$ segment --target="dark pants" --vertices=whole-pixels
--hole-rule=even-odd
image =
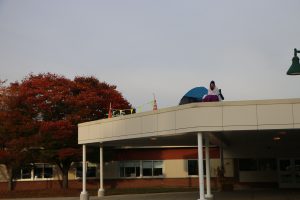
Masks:
[[[214,102],[219,101],[219,99],[217,95],[207,95],[203,100],[203,102]]]

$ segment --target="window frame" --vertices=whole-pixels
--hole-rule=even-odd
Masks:
[[[30,163],[32,164],[28,165],[28,169],[26,166],[22,168],[18,169],[20,170],[20,179],[19,177],[14,179],[16,181],[39,181],[50,180],[54,180],[54,171],[55,165],[53,165],[49,163]],[[45,166],[50,166],[52,169],[52,177],[46,178],[45,177]],[[35,169],[37,165],[42,166],[42,173],[41,171],[42,177],[40,178],[36,177],[35,174]],[[23,178],[23,172],[26,168],[27,169],[30,171],[30,178]]]
[[[152,177],[164,177],[164,164],[163,160],[154,160],[152,161],[153,165],[152,172]],[[154,169],[156,169],[154,166],[154,162],[161,162],[161,171],[161,175],[154,175]],[[160,169],[160,168],[156,168],[159,169]]]
[[[98,173],[98,165],[96,163],[86,162],[86,178],[89,179],[96,179],[98,178],[97,173],[98,175],[97,171]],[[75,175],[75,179],[79,180],[82,179],[82,162],[78,162],[74,163],[75,167],[74,165],[75,172],[74,175]],[[89,168],[92,169],[90,168],[95,168],[95,176],[88,176],[88,172]],[[77,169],[81,167],[81,176],[77,176],[79,170]],[[92,166],[89,166],[90,165]]]
[[[164,164],[163,160],[141,160],[142,166],[142,177],[145,178],[163,178],[164,176]],[[147,161],[151,162],[152,166],[151,165],[152,175],[150,176],[145,176],[143,172],[143,162],[147,162]],[[162,162],[162,174],[160,175],[154,176],[154,162]]]
[[[134,160],[127,160],[125,161],[119,161],[119,165],[118,170],[119,174],[119,178],[126,179],[131,179],[140,178],[141,176],[142,171],[141,170],[141,165],[140,161]],[[125,176],[126,172],[125,174],[125,163],[136,163],[134,164],[138,163],[138,165],[134,166],[135,172],[134,171],[135,176]],[[121,176],[121,167],[123,167],[123,172],[124,176]],[[137,166],[139,169],[139,176],[136,176],[137,172]]]
[[[278,170],[278,165],[275,158],[239,158],[238,161],[238,170],[241,172],[261,172],[270,171],[274,171],[274,172]],[[255,161],[256,167],[255,169],[242,169],[241,171],[241,163],[240,165],[241,160],[250,160]],[[262,167],[267,164],[269,161],[270,167],[268,168]]]
[[[122,179],[139,179],[146,178],[144,179],[157,178],[163,178],[164,176],[164,170],[165,172],[164,165],[164,160],[126,160],[124,161],[119,161],[119,178]],[[122,163],[126,163],[124,162],[135,162],[139,163],[139,172],[140,176],[130,177],[121,176],[121,171]],[[144,161],[147,162],[151,162],[151,169],[152,175],[150,176],[145,176],[143,173],[143,163]],[[154,169],[154,162],[161,162],[162,168],[162,174],[160,175],[155,176],[153,175]],[[125,171],[125,168],[124,169]]]
[[[189,161],[197,161],[197,166],[196,170],[197,168],[197,172],[199,168],[198,165],[198,159],[187,159],[186,162],[187,176],[190,177],[199,177],[199,172],[198,173],[198,175],[193,175],[195,174],[190,175],[189,172]],[[203,159],[203,173],[205,178],[206,176],[206,159]]]

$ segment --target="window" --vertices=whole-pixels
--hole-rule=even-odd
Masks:
[[[289,160],[280,160],[280,171],[290,171],[291,169],[291,161]]]
[[[48,164],[45,164],[44,167],[44,178],[53,178],[53,166]]]
[[[161,161],[153,161],[153,176],[162,176],[163,174],[163,162]]]
[[[143,161],[143,165],[142,163],[143,169],[143,176],[162,176],[163,174],[163,161]]]
[[[43,178],[43,164],[37,164],[35,165],[34,166],[34,177],[35,179],[39,178]]]
[[[35,164],[34,167],[33,172],[34,170],[34,178],[37,179],[48,178],[52,178],[53,176],[53,166],[48,164]]]
[[[87,175],[85,175],[89,178],[91,178],[96,177],[97,171],[97,165],[94,163],[88,163],[87,170]]]
[[[257,164],[257,160],[255,159],[239,159],[239,170],[242,171],[257,171],[258,167]]]
[[[140,175],[140,162],[138,161],[124,161],[120,163],[120,177],[139,177]]]
[[[163,161],[156,161],[148,160],[146,161],[124,161],[120,162],[120,177],[138,177],[142,176],[147,177],[158,177],[163,175]]]
[[[273,171],[277,170],[277,163],[275,159],[259,159],[258,162],[258,170],[261,171]]]
[[[97,167],[96,164],[92,163],[87,163],[87,167],[86,176],[88,178],[95,178],[96,176],[97,171]],[[76,168],[76,172],[75,174],[76,178],[82,178],[82,163],[77,163],[75,164]]]
[[[188,175],[191,176],[198,176],[198,160],[188,160]],[[204,159],[203,161],[203,166],[204,176],[206,173],[206,164]]]
[[[263,159],[239,159],[239,170],[242,171],[273,171],[277,169],[277,164],[275,159],[269,158],[265,158]]]
[[[21,169],[17,171],[15,178],[18,179],[32,179],[32,173],[31,175],[32,168],[33,167],[29,165],[27,166],[26,166]]]
[[[153,175],[152,172],[152,166],[153,168],[152,163],[152,161],[143,161],[143,176],[152,176]]]
[[[16,177],[16,179],[38,179],[53,178],[53,165],[41,163],[37,163],[39,164],[34,164],[23,167],[17,174]]]
[[[300,170],[300,160],[296,159],[295,162],[295,169],[298,173]]]

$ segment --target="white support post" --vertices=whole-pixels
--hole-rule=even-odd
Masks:
[[[204,178],[203,161],[203,150],[202,137],[202,133],[198,133],[197,135],[198,143],[198,166],[199,182],[199,193],[200,197],[199,200],[205,200],[204,191]]]
[[[210,168],[210,164],[209,147],[209,138],[207,134],[205,137],[205,151],[206,167],[206,193],[205,197],[209,199],[213,198],[213,195],[211,193],[211,183]]]
[[[100,172],[99,176],[100,182],[100,187],[98,191],[98,197],[103,197],[104,195],[103,179],[104,178],[103,171],[103,144],[100,144],[100,164],[99,162],[100,166]]]
[[[82,153],[82,191],[80,195],[80,200],[89,200],[89,196],[86,190],[86,146],[87,145],[83,144],[82,149],[83,150]]]

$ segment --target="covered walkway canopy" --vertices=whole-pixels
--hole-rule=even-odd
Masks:
[[[292,131],[296,129],[300,129],[300,99],[284,99],[280,100],[266,100],[244,101],[196,103],[178,106],[152,111],[123,116],[115,118],[106,119],[83,123],[78,125],[78,143],[83,145],[83,162],[86,162],[86,145],[93,144],[100,144],[100,183],[99,196],[103,195],[104,190],[103,185],[103,146],[130,146],[193,145],[198,145],[198,159],[202,161],[202,138],[205,138],[205,145],[207,149],[210,143],[221,145],[226,145],[226,138],[222,138],[222,133],[231,132],[241,133],[245,131],[250,132],[277,130]],[[204,193],[203,162],[199,162],[199,188],[200,200],[211,197],[210,189],[209,166],[206,167],[207,181],[207,186],[206,197]],[[83,189],[81,195],[81,199],[88,199],[88,195],[86,191],[86,176],[83,172]],[[83,171],[85,171],[85,165],[83,165]],[[209,165],[208,161],[205,165]]]

